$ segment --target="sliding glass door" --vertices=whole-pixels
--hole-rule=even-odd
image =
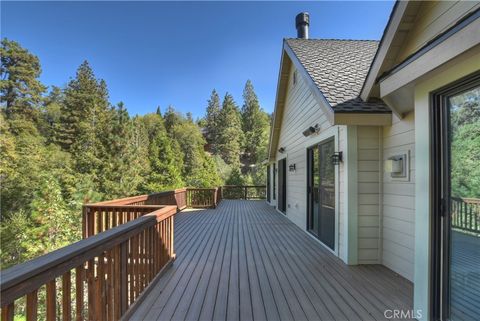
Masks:
[[[307,150],[307,163],[308,167],[307,178],[307,201],[308,205],[307,212],[307,228],[309,232],[315,236],[327,246],[335,251],[335,167],[332,162],[331,157],[334,153],[334,140],[333,138],[312,147]]]
[[[434,203],[434,231],[433,246],[434,250],[433,285],[434,319],[443,320],[478,320],[480,309],[480,74],[448,87],[434,96],[433,123],[433,131]]]

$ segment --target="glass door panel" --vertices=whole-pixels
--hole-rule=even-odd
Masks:
[[[478,320],[480,309],[480,87],[476,87],[448,97],[447,126],[449,144],[448,159],[446,163],[450,165],[447,170],[449,181],[447,185],[449,188],[448,195],[450,207],[449,216],[446,224],[447,229],[446,242],[449,243],[445,253],[449,254],[447,271],[449,288],[445,299],[448,303],[448,309],[451,320]]]
[[[334,140],[332,139],[308,149],[307,152],[308,168],[307,181],[308,200],[307,227],[308,231],[314,235],[326,245],[334,251],[335,243],[335,168],[331,160],[334,150]]]

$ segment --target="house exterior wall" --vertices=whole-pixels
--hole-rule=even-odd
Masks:
[[[415,200],[415,121],[414,112],[410,112],[402,120],[393,115],[392,125],[384,127],[382,132],[383,138],[382,163],[392,156],[399,154],[405,153],[409,154],[409,177],[407,180],[401,179],[392,179],[389,173],[382,173],[382,229],[381,233],[382,251],[382,263],[391,269],[409,280],[413,281],[414,262]]]
[[[380,160],[381,146],[380,127],[376,126],[358,126],[357,131],[357,152],[358,172],[357,176],[358,184],[358,196],[357,200],[358,204],[358,264],[373,264],[380,263],[380,187]]]
[[[457,21],[469,13],[479,8],[480,8],[480,3],[477,1],[424,1],[421,6],[414,24],[414,28],[407,35],[405,43],[402,47],[404,48],[397,56],[396,62],[398,63],[417,51],[429,41],[453,26]]]
[[[414,88],[415,106],[415,158],[414,162],[416,170],[415,199],[415,250],[414,259],[415,263],[414,268],[414,309],[423,311],[421,320],[428,320],[430,315],[429,313],[430,295],[429,291],[430,287],[430,276],[431,250],[429,245],[431,240],[430,230],[431,218],[431,203],[425,200],[431,199],[430,174],[431,167],[430,148],[430,127],[425,125],[429,123],[430,115],[430,93],[476,71],[480,70],[480,53],[476,53],[457,58],[451,67],[433,71],[422,78],[422,81],[417,83]]]
[[[286,152],[282,153],[276,151],[275,162],[286,157],[287,161],[287,172],[286,176],[287,184],[287,203],[286,216],[302,229],[306,231],[307,213],[307,196],[306,192],[307,162],[307,150],[308,146],[318,143],[320,139],[326,139],[332,136],[336,137],[337,150],[341,150],[342,139],[340,126],[331,126],[326,116],[322,111],[315,98],[302,77],[298,73],[296,77],[296,84],[293,84],[293,74],[296,69],[292,66],[289,77],[281,127],[279,138],[278,148],[284,147]],[[342,166],[337,167],[338,185],[336,193],[336,197],[339,202],[342,198],[342,189],[340,186],[342,179]],[[318,124],[320,127],[320,133],[307,137],[303,136],[302,132],[307,128]],[[339,226],[338,240],[336,251],[337,255],[343,255],[343,248],[342,233]],[[341,205],[339,204],[337,209],[338,225],[342,222]],[[288,165],[295,164],[296,170],[291,173],[288,169]],[[274,173],[277,175],[277,199],[278,197],[278,173]]]

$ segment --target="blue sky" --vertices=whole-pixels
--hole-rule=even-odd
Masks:
[[[242,90],[247,79],[251,79],[264,109],[269,112],[273,111],[282,43],[283,37],[296,37],[294,22],[295,15],[303,10],[311,13],[310,38],[380,39],[392,8],[394,1],[353,2],[7,2],[1,1],[1,36],[17,41],[39,57],[43,71],[41,79],[44,84],[62,86],[75,74],[75,70],[85,58],[90,62],[97,76],[106,80],[112,104],[123,100],[131,114],[143,114],[155,111],[158,105],[164,110],[170,104],[182,112],[192,112],[195,118],[203,116],[207,100],[214,87],[223,96],[227,91],[233,94],[238,104],[242,103]]]

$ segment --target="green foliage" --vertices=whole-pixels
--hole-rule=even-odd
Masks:
[[[4,39],[1,44],[1,78],[0,147],[1,223],[1,269],[6,268],[79,240],[81,236],[81,207],[83,203],[172,189],[185,186],[200,187],[213,187],[225,184],[258,184],[261,175],[259,170],[266,144],[264,134],[268,132],[268,117],[260,108],[251,83],[247,83],[244,96],[245,102],[241,113],[230,94],[226,95],[221,108],[218,94],[213,91],[208,104],[206,118],[194,121],[192,114],[182,115],[171,106],[162,114],[159,106],[154,113],[131,117],[123,103],[111,105],[106,82],[97,78],[90,64],[86,61],[79,66],[74,77],[63,88],[54,86],[45,94],[46,87],[38,80],[41,72],[39,59],[15,42]],[[247,171],[242,175],[240,161],[243,154],[251,155],[245,159]],[[213,149],[205,151],[208,141]],[[254,148],[250,144],[261,144]],[[202,129],[206,129],[206,138]]]
[[[178,162],[178,159],[175,154],[179,151],[172,148],[172,143],[165,131],[159,131],[153,139],[150,145],[149,154],[152,173],[148,176],[145,188],[146,192],[155,192],[178,188],[184,185],[181,174],[182,164]]]
[[[45,88],[38,79],[41,73],[41,69],[39,59],[20,46],[17,42],[4,39],[1,41],[0,52],[1,61],[0,72],[0,94],[1,92],[0,101],[5,108],[5,112],[8,118],[14,115],[35,119],[37,112],[37,107],[42,99],[42,94],[45,90]]]
[[[452,130],[451,155],[451,175],[452,195],[457,197],[472,198],[480,198],[480,166],[477,165],[480,163],[480,99],[480,88],[458,96],[453,99],[452,103],[453,107],[451,112],[452,118],[451,122]]]
[[[243,134],[241,126],[241,120],[240,113],[231,95],[227,93],[224,98],[221,110],[219,114],[219,121],[217,126],[218,130],[218,149],[219,153],[225,161],[228,164],[234,168],[240,168],[240,156],[243,139]]]
[[[219,141],[219,127],[220,103],[220,99],[218,94],[214,88],[211,94],[207,107],[206,112],[205,122],[204,126],[206,131],[206,138],[211,147],[212,152],[216,155],[219,151],[218,147]]]
[[[269,129],[269,116],[261,109],[251,81],[248,79],[243,92],[244,103],[242,107],[242,127],[245,137],[244,144],[245,158],[244,162],[246,166],[244,167],[246,173],[249,165],[261,163],[267,156],[267,152]]]

